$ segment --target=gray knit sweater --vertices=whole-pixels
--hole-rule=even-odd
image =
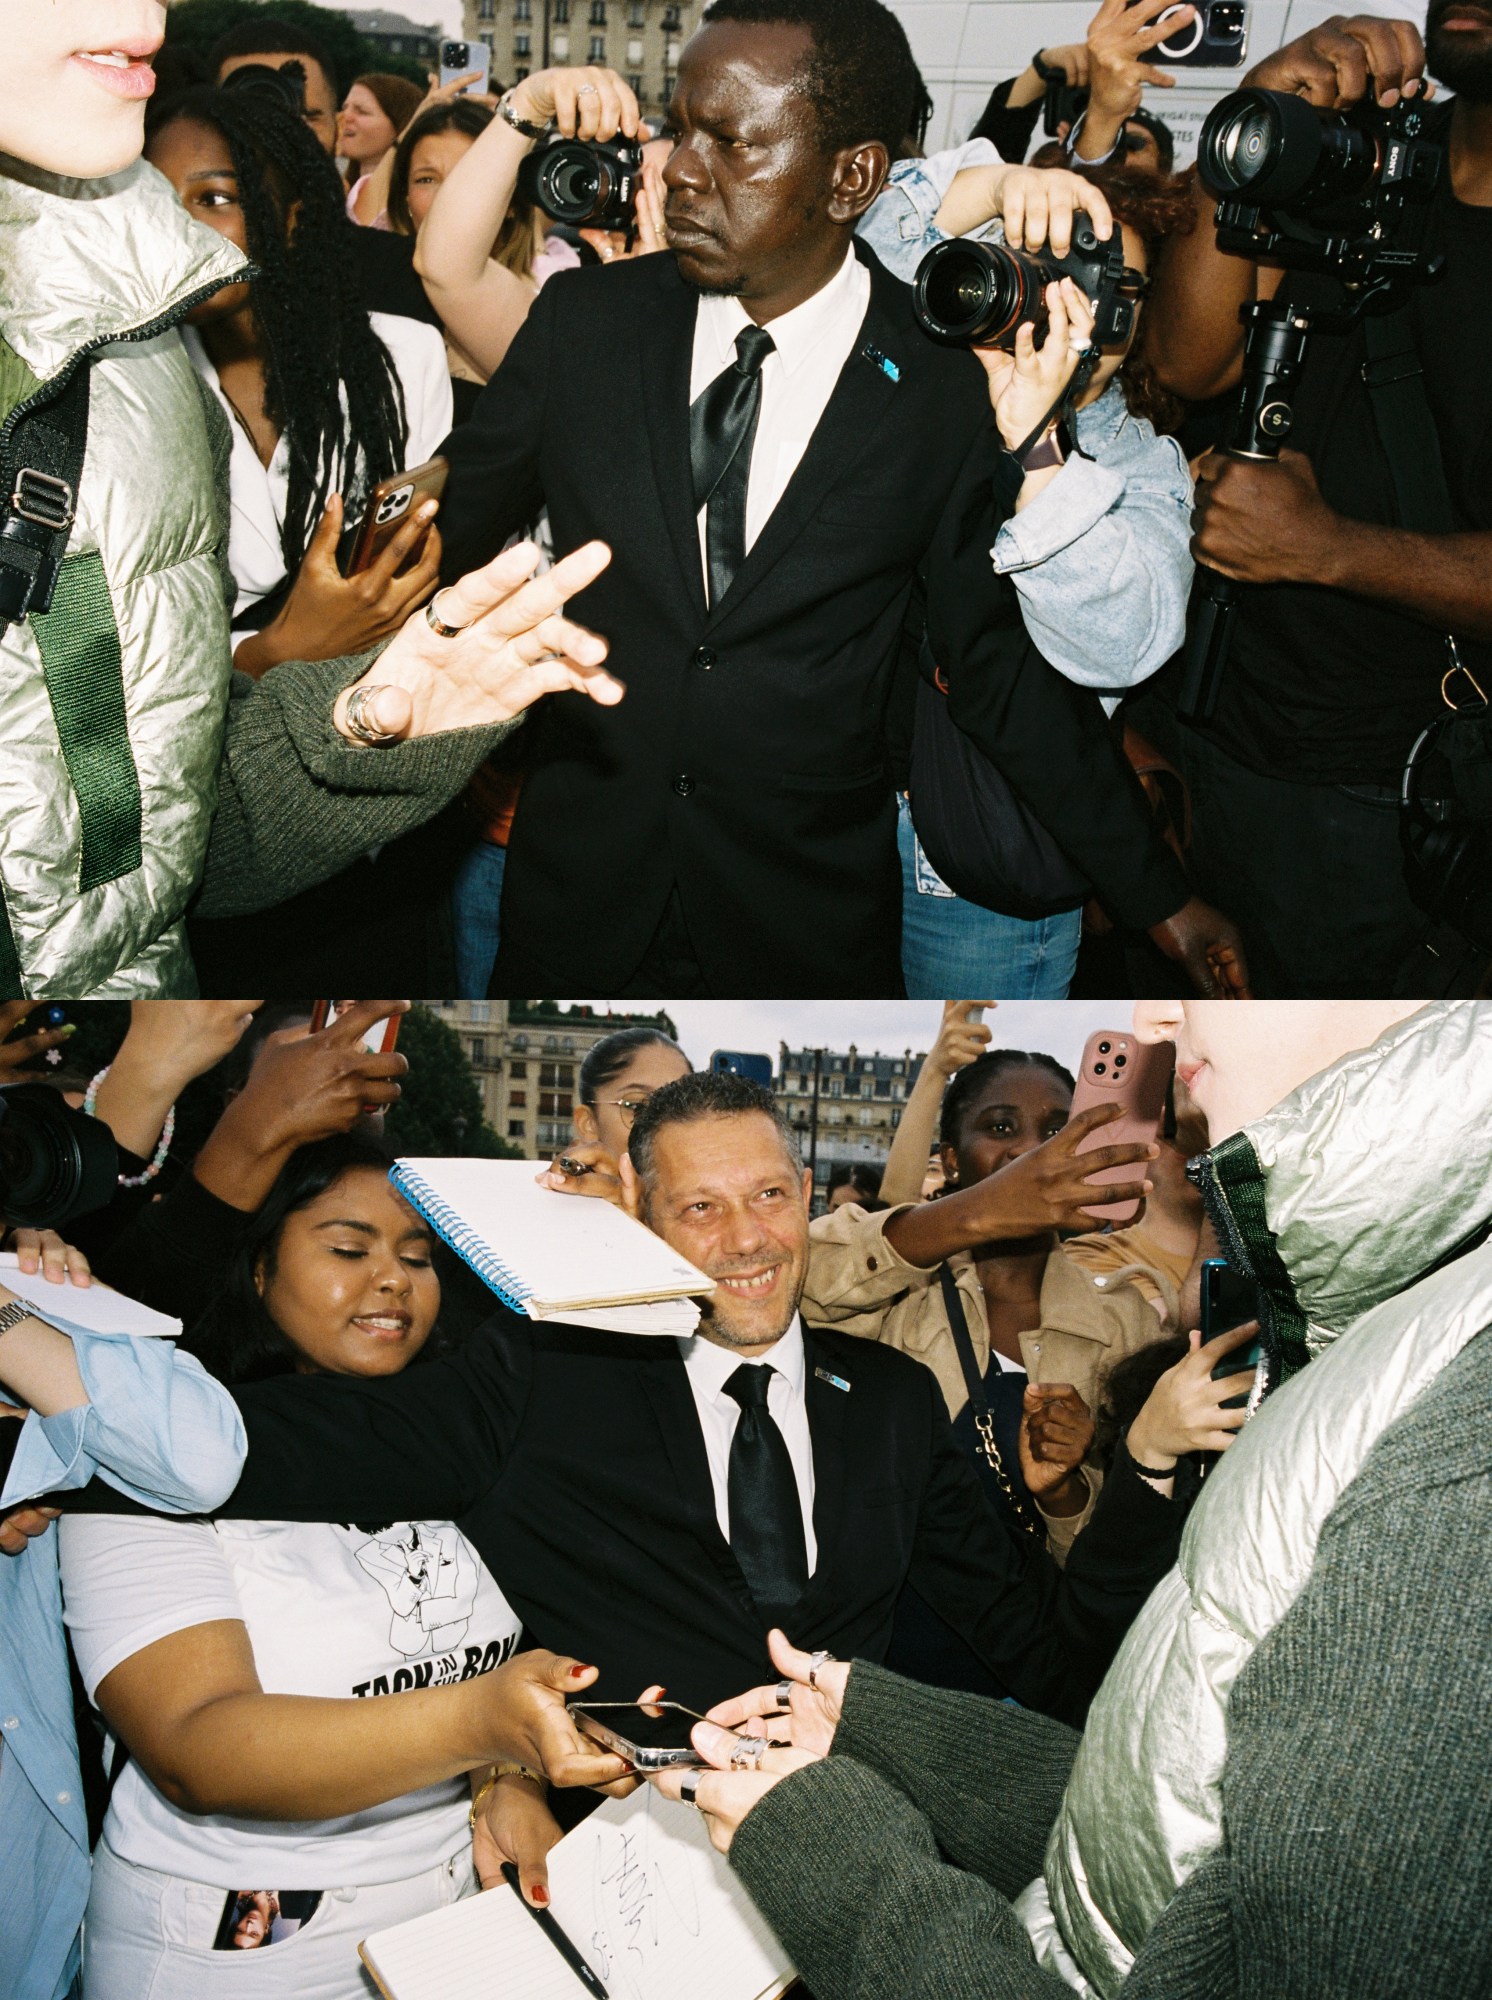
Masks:
[[[1230,1699],[1223,1847],[1185,1883],[1141,1947],[1123,2000],[1471,2000],[1492,1990],[1492,1330],[1478,1337],[1380,1441],[1324,1527],[1310,1584],[1242,1672]],[[1079,1738],[1069,1728],[1026,1711],[916,1686],[857,1662],[832,1757],[776,1786],[738,1831],[731,1858],[819,2000],[1067,2000],[1071,1990],[1037,1965],[1009,1900],[1037,1873]]]

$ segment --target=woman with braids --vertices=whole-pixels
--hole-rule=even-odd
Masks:
[[[993,1049],[959,1067],[943,1096],[939,1138],[950,1189],[935,1202],[903,1204],[873,1215],[849,1205],[813,1222],[804,1319],[900,1347],[933,1369],[945,1394],[956,1437],[973,1461],[991,1505],[1061,1560],[1090,1517],[1103,1476],[1093,1461],[1094,1412],[1108,1368],[1173,1329],[1178,1291],[1194,1253],[1201,1218],[1175,1146],[1115,1145],[1076,1155],[1078,1142],[1117,1114],[1109,1105],[1070,1118],[1073,1078],[1063,1066],[1041,1052]],[[1215,1342],[1203,1357],[1189,1351],[1162,1374],[1128,1429],[1129,1448],[1139,1467],[1209,1446],[1241,1422],[1243,1413],[1220,1408],[1238,1383],[1212,1383],[1209,1370],[1224,1348]],[[918,1680],[1001,1693],[967,1647],[909,1590],[900,1604],[891,1662]],[[1143,1219],[1129,1230],[1071,1236],[1095,1228],[1087,1207],[1097,1196],[1086,1176],[1106,1166],[1132,1167],[1134,1181],[1103,1189],[1105,1201],[1146,1197]],[[972,1372],[993,1425],[988,1446],[969,1392]]]
[[[451,427],[451,402],[441,346],[433,328],[362,307],[353,256],[355,243],[334,166],[268,76],[239,72],[245,84],[185,91],[162,104],[147,142],[147,157],[174,186],[189,212],[248,254],[259,275],[215,294],[189,314],[184,337],[194,363],[232,422],[230,562],[237,588],[235,665],[257,677],[286,659],[322,658],[371,646],[388,637],[429,593],[438,570],[439,546],[428,501],[371,571],[350,580],[339,574],[337,544],[376,481],[431,457]]]

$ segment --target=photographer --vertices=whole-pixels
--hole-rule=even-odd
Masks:
[[[1426,69],[1457,92],[1450,106],[1430,106],[1430,133],[1446,145],[1444,171],[1426,215],[1426,248],[1446,258],[1442,281],[1412,286],[1407,306],[1391,316],[1410,358],[1376,370],[1420,385],[1415,448],[1403,456],[1424,467],[1438,444],[1454,532],[1429,534],[1400,524],[1391,458],[1363,372],[1370,355],[1362,319],[1345,334],[1315,330],[1294,392],[1291,445],[1274,464],[1215,455],[1202,464],[1193,550],[1201,561],[1242,584],[1215,714],[1205,728],[1171,722],[1158,698],[1142,703],[1141,722],[1183,764],[1193,799],[1192,865],[1200,888],[1239,916],[1261,993],[1335,996],[1427,990],[1410,956],[1429,921],[1410,897],[1400,848],[1399,790],[1408,752],[1422,729],[1442,714],[1449,633],[1479,688],[1492,691],[1492,398],[1481,333],[1492,310],[1492,16],[1432,0],[1425,48],[1410,21],[1337,17],[1262,61],[1244,83],[1303,97],[1323,115],[1373,123],[1424,95]],[[1213,198],[1197,185],[1195,231],[1168,244],[1146,318],[1146,350],[1165,386],[1189,399],[1211,397],[1239,380],[1244,347],[1238,310],[1258,297],[1329,306],[1342,300],[1335,279],[1275,269],[1217,249]],[[1460,702],[1472,693],[1459,675],[1446,692]]]
[[[1019,472],[1012,517],[998,528],[992,551],[995,570],[1015,584],[1025,632],[1048,664],[1081,685],[1116,695],[1158,671],[1181,642],[1192,572],[1187,529],[1193,488],[1185,459],[1169,430],[1181,412],[1134,349],[1144,309],[1136,298],[1128,341],[1106,347],[1076,397],[1074,437],[1045,464]],[[1122,232],[1125,265],[1140,286],[1159,245],[1190,218],[1176,187],[1148,175],[1097,168],[1093,178],[1005,165],[964,167],[954,174],[934,215],[909,181],[938,162],[899,163],[860,230],[894,272],[910,279],[929,248],[951,236],[996,237],[1028,253],[1067,254],[1076,210],[1091,211],[1096,233]],[[973,982],[1006,997],[1062,997],[1071,981],[1080,941],[1081,908],[1025,919],[956,895],[937,873],[915,831],[916,797],[901,801],[898,831],[903,873],[902,969],[909,995],[928,998]],[[1047,291],[1048,326],[1039,347],[1028,323],[1003,345],[974,348],[988,376],[990,402],[1005,450],[1037,456],[1059,436],[1060,405],[1093,333],[1092,303],[1069,277]],[[913,201],[925,219],[918,234],[901,210]]]
[[[1079,173],[1105,162],[1121,163],[1130,169],[1169,175],[1175,159],[1172,134],[1160,119],[1142,109],[1144,85],[1173,89],[1176,78],[1143,58],[1194,19],[1196,9],[1166,0],[1105,0],[1087,30],[1089,94],[1086,106],[1066,136],[1065,147]]]

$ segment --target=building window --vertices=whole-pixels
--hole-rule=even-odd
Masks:
[[[528,22],[532,19],[531,0],[514,0],[514,8],[513,17],[516,22]]]
[[[560,62],[567,58],[569,53],[569,39],[567,33],[556,33],[552,38],[551,44],[552,54],[556,62]]]
[[[486,1060],[485,1038],[477,1037],[471,1041],[471,1062],[476,1065],[484,1065]]]
[[[588,61],[593,64],[602,64],[605,60],[605,45],[604,36],[594,35],[590,37]]]
[[[522,1140],[525,1136],[525,1129],[524,1120],[509,1120],[507,1127],[507,1134],[510,1139]]]
[[[514,82],[515,86],[528,78],[530,71],[527,65],[521,64],[514,67]]]
[[[479,0],[477,11],[478,22],[490,22],[494,20],[496,12],[495,0]]]
[[[515,1051],[525,1051],[528,1046],[528,1036],[521,1032],[514,1035],[512,1039],[512,1046]]]
[[[606,0],[591,0],[589,19],[591,26],[605,27],[607,21]]]
[[[552,20],[560,25],[568,23],[570,16],[569,0],[554,0],[552,11]]]
[[[527,57],[531,55],[531,36],[525,33],[514,35],[514,53],[516,57]]]
[[[511,1060],[509,1064],[509,1074],[512,1079],[524,1079],[527,1075],[527,1065],[525,1060]]]
[[[663,31],[667,34],[675,34],[680,32],[682,24],[681,10],[677,7],[671,6],[665,9],[662,22]]]
[[[875,1084],[875,1095],[879,1098],[888,1098],[891,1094],[891,1085],[889,1079],[878,1079]]]
[[[627,62],[634,64],[642,62],[643,58],[643,46],[640,39],[632,39],[627,46]]]
[[[538,1110],[541,1118],[570,1118],[572,1111],[572,1097],[570,1092],[540,1092]]]
[[[643,90],[643,77],[639,74],[627,74],[626,81],[629,87],[637,97],[641,98]]]
[[[511,1109],[526,1109],[526,1088],[510,1089],[509,1104]]]
[[[541,1064],[539,1080],[541,1088],[558,1088],[567,1089],[572,1086],[574,1078],[574,1064],[545,1062]]]
[[[846,1079],[844,1087],[845,1095],[858,1095],[860,1091],[860,1079],[855,1076],[851,1076]]]

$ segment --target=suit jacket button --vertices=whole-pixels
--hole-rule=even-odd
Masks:
[[[673,791],[682,798],[688,797],[693,791],[695,782],[693,778],[687,774],[679,774],[673,781]]]
[[[696,666],[703,670],[711,670],[717,661],[717,654],[713,649],[707,646],[701,645],[694,652],[693,661]]]

